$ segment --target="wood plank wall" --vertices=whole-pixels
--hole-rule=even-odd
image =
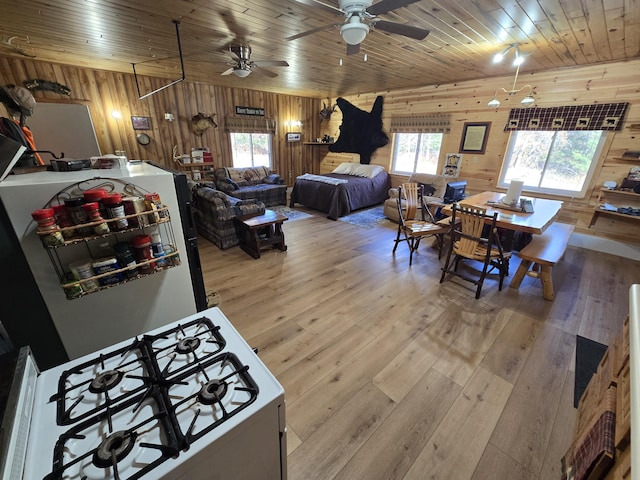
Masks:
[[[634,163],[617,159],[627,150],[640,150],[640,130],[630,128],[631,124],[640,124],[640,85],[639,81],[640,60],[519,75],[517,87],[532,84],[538,107],[625,102],[630,103],[621,132],[610,133],[596,174],[585,198],[557,198],[565,202],[559,220],[576,225],[576,232],[605,237],[640,246],[640,219],[618,219],[612,222],[611,217],[600,217],[594,226],[589,228],[592,212],[604,181],[612,180],[620,184]],[[499,97],[503,102],[499,109],[490,109],[486,104],[498,87],[511,88],[513,77],[505,77],[443,85],[434,85],[417,89],[374,93],[344,98],[365,111],[369,111],[377,95],[384,96],[383,125],[389,126],[392,115],[451,113],[452,123],[451,133],[444,136],[439,168],[441,172],[445,153],[458,153],[464,122],[492,122],[485,155],[464,154],[460,177],[468,181],[468,190],[472,193],[488,190],[499,190],[496,186],[509,136],[504,130],[510,108],[516,108],[522,96],[515,96],[504,102],[505,95]],[[321,174],[330,171],[342,161],[358,161],[358,155],[325,153],[321,159]],[[376,150],[371,161],[391,170],[392,142],[387,147]],[[337,137],[342,117],[337,109],[329,122],[323,125],[322,133]],[[397,185],[407,178],[393,176],[393,184]]]
[[[13,57],[0,57],[0,84],[20,84],[27,79],[39,78],[67,85],[73,91],[70,98],[47,92],[35,92],[35,98],[41,102],[85,103],[89,105],[102,153],[124,150],[129,157],[152,160],[171,166],[174,145],[178,153],[189,153],[192,147],[208,146],[212,152],[216,166],[231,165],[231,156],[228,138],[222,128],[224,115],[234,115],[235,106],[264,107],[266,115],[277,119],[278,131],[274,145],[274,168],[291,186],[298,175],[306,172],[326,173],[343,161],[359,161],[357,154],[330,154],[327,147],[303,144],[325,134],[338,138],[342,118],[339,108],[328,121],[321,122],[318,114],[326,98],[310,98],[202,84],[184,81],[140,101],[134,75],[61,65]],[[563,199],[565,204],[559,220],[575,224],[577,232],[610,238],[640,245],[639,222],[602,218],[589,229],[592,209],[596,205],[599,189],[606,180],[622,181],[633,164],[615,159],[627,150],[640,150],[639,132],[628,127],[640,123],[640,86],[637,74],[640,69],[640,60],[519,75],[518,86],[533,85],[538,107],[616,102],[630,102],[622,131],[611,134],[598,171],[585,199]],[[377,95],[384,95],[383,124],[389,126],[391,115],[449,112],[452,116],[452,133],[445,135],[441,163],[446,153],[458,152],[464,122],[492,122],[485,155],[464,155],[460,178],[468,180],[470,193],[496,189],[496,183],[509,135],[503,131],[510,106],[506,100],[498,110],[485,106],[496,88],[510,88],[514,77],[502,77],[444,85],[426,86],[418,89],[378,92],[344,98],[366,111],[370,109]],[[130,120],[131,114],[151,117],[151,145],[144,147],[138,145]],[[200,138],[192,132],[189,119],[198,112],[214,115],[219,128],[207,130]],[[372,162],[391,169],[392,143],[374,153]],[[161,87],[167,83],[163,78],[139,77],[142,94]],[[302,142],[286,143],[286,131],[302,131]],[[303,128],[289,128],[287,121],[302,120]],[[110,114],[113,109],[121,111],[123,118],[117,121]],[[174,113],[175,122],[164,121],[164,112]],[[399,184],[403,179],[394,175],[393,184]],[[8,115],[0,105],[0,115]],[[518,102],[521,97],[514,97],[511,102]]]
[[[130,159],[150,160],[169,166],[174,166],[173,157],[174,146],[177,154],[190,153],[192,147],[208,147],[212,153],[215,167],[232,165],[230,144],[223,127],[223,116],[235,114],[235,106],[243,106],[264,108],[265,116],[276,119],[278,129],[273,148],[274,170],[282,175],[291,185],[297,176],[319,167],[318,152],[303,145],[303,141],[313,141],[317,135],[309,132],[319,132],[321,99],[278,94],[240,88],[230,88],[184,81],[141,100],[134,75],[54,64],[13,57],[0,57],[0,85],[20,85],[27,79],[42,79],[63,84],[71,89],[70,98],[50,92],[36,91],[34,95],[37,102],[83,103],[89,106],[100,148],[103,154],[124,150]],[[137,144],[136,136],[140,131],[133,130],[130,119],[131,115],[151,117],[151,129],[145,132],[152,138],[148,147]],[[219,128],[208,128],[202,136],[198,136],[191,130],[191,118],[199,112],[213,116]],[[141,95],[167,85],[171,81],[157,78],[137,76]],[[294,130],[303,132],[302,142],[287,143],[285,132]],[[286,123],[298,120],[303,122],[303,128],[294,127],[290,130]],[[173,114],[175,119],[172,123],[164,119],[164,112]],[[122,119],[116,119],[110,115],[113,110],[121,111]],[[10,115],[0,103],[0,116]],[[35,137],[37,148],[47,150],[46,145],[39,145]]]

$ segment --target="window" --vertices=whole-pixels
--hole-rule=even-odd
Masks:
[[[524,180],[524,191],[549,193],[561,196],[584,197],[586,191],[606,138],[606,131],[593,130],[557,131],[514,131],[511,136],[498,185],[507,188],[512,179]]]
[[[271,134],[263,133],[230,133],[232,154],[233,158],[233,167],[237,168],[263,166],[271,168]]]
[[[443,133],[396,133],[394,138],[395,144],[393,156],[393,172],[400,173],[422,173],[437,174],[437,170],[443,136]]]

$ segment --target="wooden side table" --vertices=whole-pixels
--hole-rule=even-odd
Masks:
[[[262,250],[269,247],[276,248],[282,251],[287,251],[284,234],[282,230],[282,225],[284,221],[288,220],[288,217],[279,214],[271,210],[265,210],[264,215],[237,218],[240,247],[251,256],[256,259],[260,258]]]

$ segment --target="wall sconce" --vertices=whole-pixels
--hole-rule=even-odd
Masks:
[[[509,95],[515,95],[523,91],[527,92],[520,102],[524,107],[532,106],[535,102],[535,98],[533,96],[533,90],[531,85],[526,85],[516,90],[516,85],[520,66],[524,61],[524,57],[519,50],[518,44],[511,44],[506,50],[495,55],[493,61],[495,63],[502,61],[509,51],[513,50],[515,55],[513,65],[517,67],[512,87],[510,90],[500,88],[495,91],[493,98],[489,101],[487,105],[492,108],[498,108],[501,103],[497,98],[498,92],[501,91]]]
[[[299,128],[302,127],[302,122],[299,120],[291,120],[287,122],[287,126],[291,127],[295,127]]]
[[[174,121],[174,115],[171,113],[166,113],[165,111],[164,115],[164,119],[170,122]]]
[[[111,116],[115,119],[121,119],[122,117],[122,115],[120,111],[114,110],[111,112]]]

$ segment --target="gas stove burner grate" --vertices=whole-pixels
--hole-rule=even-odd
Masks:
[[[181,372],[192,368],[199,363],[220,353],[226,345],[226,341],[219,332],[220,327],[216,325],[208,318],[204,316],[179,325],[159,335],[145,337],[145,341],[150,345],[151,356],[157,366],[160,374],[164,377],[171,377],[177,375]]]
[[[142,341],[136,338],[130,345],[98,356],[62,373],[58,382],[58,392],[49,399],[57,403],[57,422],[61,425],[66,425],[74,423],[97,414],[106,409],[111,408],[119,402],[132,396],[138,396],[151,386],[150,374],[153,370]]]
[[[138,423],[131,425],[136,419],[130,413],[136,399],[131,398],[106,411],[75,426],[59,437],[54,450],[53,470],[44,480],[100,478],[113,478],[119,480],[135,480],[141,478],[166,460],[177,457],[180,450],[169,413],[165,406],[162,392],[159,387],[153,387],[151,395],[145,400],[143,409],[146,413]],[[111,422],[119,424],[126,424],[130,428],[113,432]],[[134,461],[128,459],[135,453]]]
[[[183,447],[187,449],[189,445],[246,408],[256,400],[260,389],[248,372],[249,367],[241,363],[237,356],[232,353],[223,353],[214,358],[200,364],[195,369],[185,372],[174,379],[181,386],[175,389],[169,388],[167,394],[170,407],[177,421],[182,438]],[[185,384],[189,390],[184,389]]]

